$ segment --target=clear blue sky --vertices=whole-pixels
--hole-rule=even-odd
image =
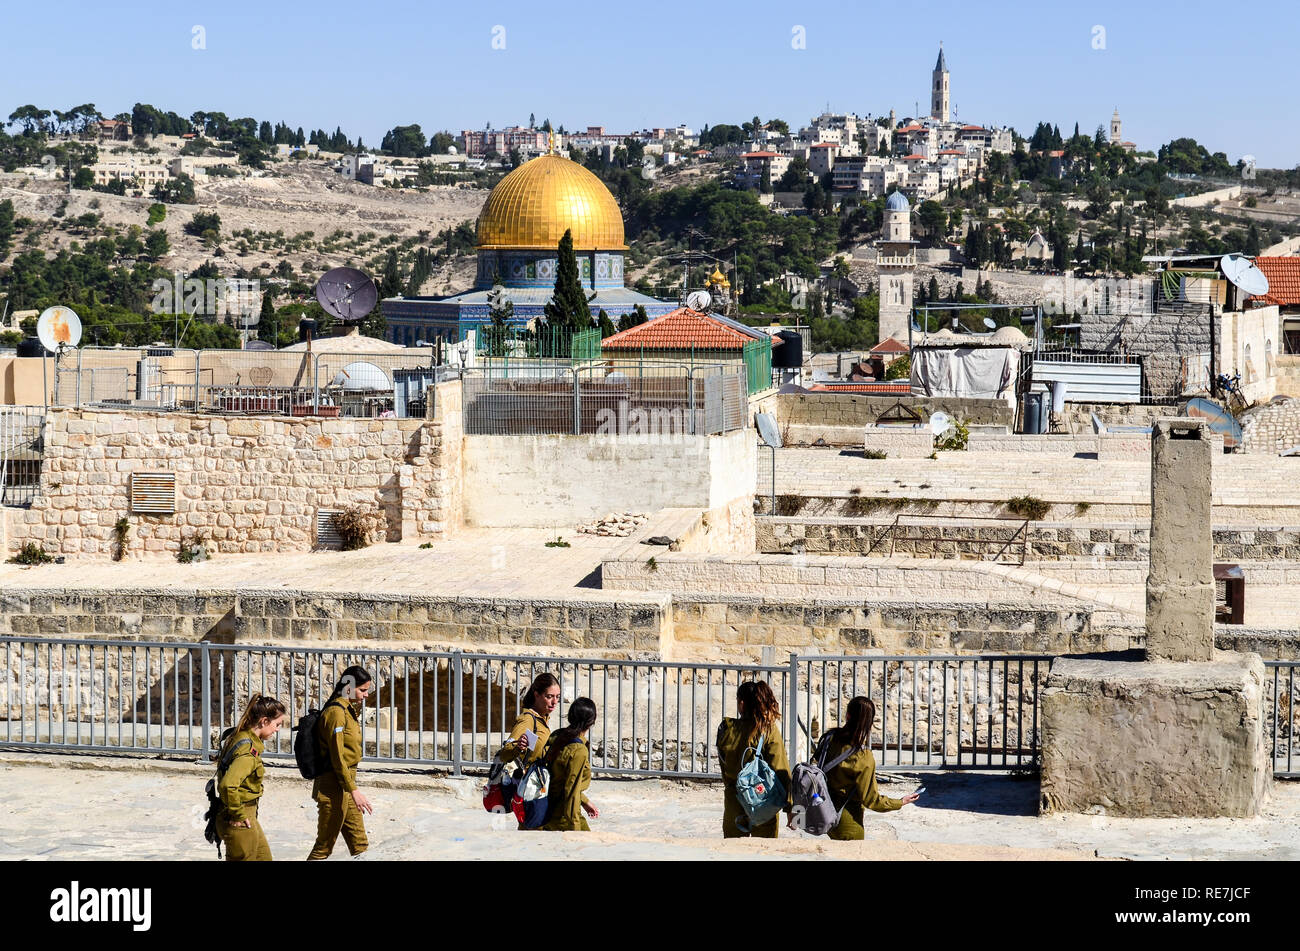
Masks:
[[[7,111],[27,102],[62,110],[89,100],[110,116],[140,101],[187,115],[201,108],[362,135],[371,146],[393,125],[418,122],[426,132],[526,123],[530,112],[571,129],[599,123],[616,132],[682,122],[692,126],[781,116],[795,128],[823,109],[874,113],[928,111],[928,83],[940,40],[945,44],[955,107],[965,121],[1012,126],[1027,135],[1039,119],[1091,132],[1119,106],[1127,139],[1151,150],[1177,136],[1190,136],[1235,160],[1252,153],[1262,168],[1300,165],[1300,125],[1294,76],[1300,15],[1293,1],[1263,0],[1250,4],[1125,2],[986,4],[945,1],[887,5],[908,17],[879,14],[886,4],[845,2],[704,4],[665,0],[595,4],[542,0],[534,3],[302,2],[122,2],[103,4],[13,4],[5,11],[5,53],[0,66],[0,105]],[[805,28],[806,49],[792,49],[792,29]],[[491,48],[496,25],[505,27],[505,50]],[[206,31],[206,49],[194,49],[192,27]],[[1105,28],[1105,49],[1094,49],[1094,27]]]

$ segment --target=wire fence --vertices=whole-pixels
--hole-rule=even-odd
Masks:
[[[491,366],[465,370],[463,396],[465,433],[475,435],[540,434],[673,436],[725,433],[747,426],[746,378],[743,365],[691,365],[652,361],[603,360],[570,365],[540,363]]]
[[[348,665],[361,664],[376,678],[363,715],[364,753],[369,762],[450,768],[454,773],[487,767],[511,730],[532,679],[547,670],[561,682],[560,722],[574,699],[583,695],[595,701],[599,713],[590,734],[593,772],[604,775],[719,779],[714,734],[722,718],[736,715],[735,692],[743,681],[766,679],[782,704],[782,729],[792,763],[808,758],[820,735],[843,722],[848,701],[859,694],[873,700],[878,714],[871,741],[880,767],[912,770],[1036,768],[1041,738],[1040,702],[1052,658],[1046,655],[973,655],[789,656],[787,664],[720,664],[468,653],[6,637],[0,639],[4,666],[0,676],[0,748],[210,756],[222,731],[235,724],[253,692],[280,698],[295,724],[311,708],[320,708]],[[1300,777],[1293,744],[1300,723],[1295,695],[1297,661],[1268,661],[1265,686],[1267,731],[1278,777]],[[292,759],[292,735],[285,729],[267,742],[266,757]]]
[[[0,410],[0,504],[12,506],[30,505],[39,488],[43,454],[43,429],[46,411],[40,406],[2,406]]]

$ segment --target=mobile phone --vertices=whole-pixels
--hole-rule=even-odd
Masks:
[[[914,794],[918,796],[926,792],[926,787],[922,786],[916,790]]]

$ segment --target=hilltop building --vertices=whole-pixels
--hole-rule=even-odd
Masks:
[[[943,48],[941,43],[937,61],[932,74],[931,117],[946,124],[950,119],[950,75],[946,65]]]
[[[474,290],[450,297],[393,297],[381,302],[389,341],[410,346],[421,340],[461,341],[466,332],[489,321],[489,295],[497,281],[503,286],[503,298],[513,305],[513,321],[520,326],[543,316],[545,306],[553,295],[558,259],[558,243],[569,229],[592,316],[603,309],[614,322],[640,304],[651,318],[673,311],[678,304],[661,301],[624,287],[624,224],[618,204],[603,182],[587,169],[557,154],[548,154],[527,162],[501,179],[490,194],[477,221],[478,263]]]

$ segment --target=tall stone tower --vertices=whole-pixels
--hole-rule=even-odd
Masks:
[[[932,77],[931,117],[947,123],[950,118],[950,99],[949,72],[947,68],[942,43]]]
[[[1122,142],[1122,124],[1117,106],[1111,118],[1110,129],[1110,143],[1117,145]]]
[[[888,197],[885,208],[882,239],[877,243],[879,282],[879,343],[892,337],[906,345],[913,303],[913,273],[915,266],[915,242],[911,240],[909,202],[902,193],[896,191]]]

